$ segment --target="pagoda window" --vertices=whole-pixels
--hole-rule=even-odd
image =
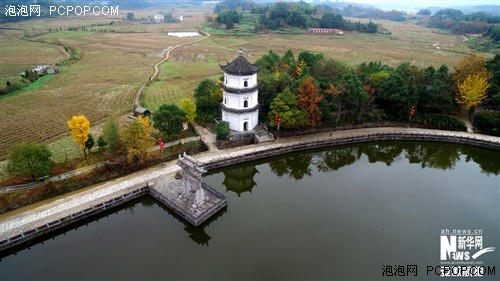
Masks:
[[[245,88],[248,87],[248,82],[246,79],[244,82],[244,86]]]
[[[248,108],[248,100],[244,100],[243,106],[244,108]]]

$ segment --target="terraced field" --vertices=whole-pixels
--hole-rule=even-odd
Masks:
[[[34,66],[44,64],[50,65],[69,57],[62,47],[53,45],[35,42],[23,41],[17,39],[1,38],[0,41],[0,82],[3,86],[7,80],[13,80],[17,79],[19,73],[27,69],[32,69]]]
[[[72,115],[83,114],[94,124],[110,115],[128,112],[133,109],[133,101],[137,90],[153,73],[152,66],[161,59],[147,55],[151,53],[156,53],[170,46],[194,40],[193,38],[174,38],[162,33],[135,33],[131,34],[121,33],[102,33],[63,31],[58,31],[30,37],[28,39],[47,43],[32,42],[15,38],[7,38],[2,44],[2,48],[10,46],[2,56],[1,64],[12,67],[2,67],[3,75],[7,77],[16,76],[17,73],[26,68],[31,68],[31,64],[22,61],[38,64],[47,64],[56,62],[66,58],[66,54],[58,51],[63,50],[62,46],[74,46],[82,53],[81,59],[64,67],[60,73],[54,75],[38,88],[10,97],[0,98],[0,160],[6,156],[9,148],[14,144],[29,141],[48,143],[68,134],[67,121]],[[25,57],[24,52],[30,48],[30,55]],[[67,147],[61,149],[67,152]],[[37,52],[36,48],[42,50]]]

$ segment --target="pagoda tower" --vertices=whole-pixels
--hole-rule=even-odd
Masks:
[[[239,132],[252,131],[258,124],[259,107],[258,100],[258,92],[257,73],[261,68],[250,63],[243,55],[243,51],[241,49],[237,58],[230,63],[224,66],[220,66],[224,73],[224,82],[221,86],[223,89],[223,100],[221,105],[222,109],[222,120],[229,122],[231,130]]]

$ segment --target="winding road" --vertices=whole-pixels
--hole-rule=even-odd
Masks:
[[[170,58],[170,55],[171,51],[183,46],[188,45],[202,41],[208,39],[211,35],[211,34],[204,32],[201,31],[199,32],[206,35],[202,38],[191,42],[188,42],[168,47],[164,58],[153,66],[154,71],[152,76],[150,77],[149,81],[145,82],[138,90],[136,94],[134,99],[134,103],[136,107],[141,107],[141,96],[144,89],[146,85],[154,80],[158,76],[159,72],[159,66]]]

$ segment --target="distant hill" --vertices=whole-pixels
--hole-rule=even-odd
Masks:
[[[447,7],[450,8],[457,9],[462,11],[465,15],[466,14],[477,12],[485,12],[490,13],[493,15],[499,15],[500,13],[500,5],[474,5],[472,6],[463,6]],[[429,7],[428,9],[434,14],[439,11],[445,8],[441,7]]]

